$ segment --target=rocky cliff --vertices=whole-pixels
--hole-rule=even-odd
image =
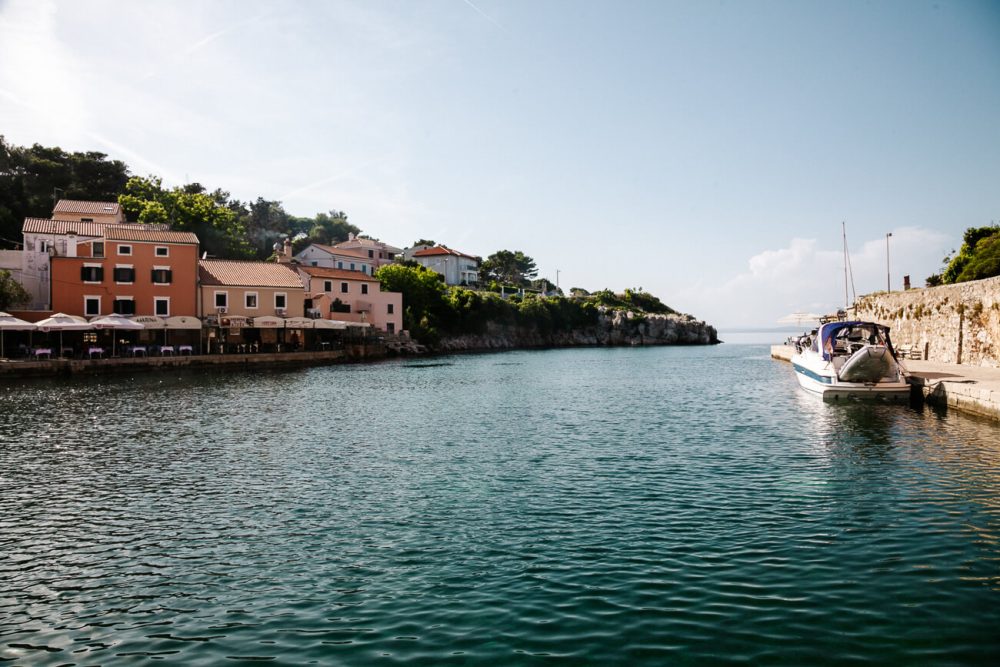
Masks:
[[[486,333],[443,338],[434,349],[441,352],[542,347],[667,345],[700,345],[715,344],[719,342],[715,328],[688,315],[666,315],[640,314],[627,311],[605,309],[601,312],[595,325],[575,330],[544,332],[537,329],[495,324],[489,324]]]

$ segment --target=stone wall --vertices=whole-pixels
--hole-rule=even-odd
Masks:
[[[436,351],[460,351],[547,347],[669,345],[705,345],[719,343],[715,327],[686,315],[638,315],[629,311],[607,310],[602,312],[595,326],[568,331],[544,332],[534,329],[491,324],[483,334],[467,335],[443,338],[435,348]]]
[[[855,316],[859,319],[876,321],[891,326],[893,343],[897,346],[913,346],[923,351],[925,359],[946,363],[959,363],[979,366],[1000,367],[1000,276],[983,280],[907,291],[868,295],[857,299]]]

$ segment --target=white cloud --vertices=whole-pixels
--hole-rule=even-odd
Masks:
[[[751,327],[774,327],[780,317],[794,311],[832,312],[845,304],[844,254],[841,248],[821,248],[817,240],[796,238],[783,248],[761,252],[747,259],[747,268],[719,285],[697,286],[687,291],[678,305],[715,325],[726,328]],[[893,230],[890,242],[890,258],[893,290],[902,288],[902,275],[910,275],[912,287],[921,287],[926,277],[940,268],[941,260],[954,240],[944,234],[917,227],[901,227]],[[851,248],[848,290],[859,295],[886,289],[886,242],[884,237],[865,240],[859,248]]]

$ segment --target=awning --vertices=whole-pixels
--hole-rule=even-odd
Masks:
[[[310,318],[300,317],[293,318],[286,318],[283,325],[287,328],[301,329],[310,328],[314,328],[314,320]]]
[[[252,326],[255,328],[283,328],[285,325],[285,319],[273,316],[261,316],[253,318]]]
[[[170,329],[201,329],[203,323],[197,318],[189,316],[175,316],[164,319],[165,328]]]
[[[157,330],[165,328],[165,320],[157,316],[140,315],[129,318],[132,321],[141,324],[146,329],[155,329]]]

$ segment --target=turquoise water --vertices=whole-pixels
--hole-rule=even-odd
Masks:
[[[25,665],[215,664],[259,660],[282,664],[812,664],[997,664],[1000,651],[1000,429],[986,421],[905,406],[825,403],[799,391],[789,365],[770,360],[765,346],[725,345],[709,348],[585,349],[460,356],[270,373],[179,375],[27,382],[0,390],[0,661]]]

